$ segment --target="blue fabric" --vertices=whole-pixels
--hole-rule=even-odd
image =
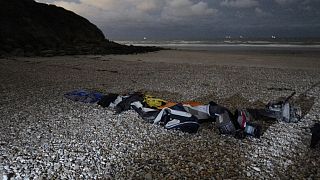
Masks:
[[[76,90],[69,92],[63,95],[67,98],[71,100],[80,102],[89,103],[95,103],[99,101],[104,95],[102,93],[89,91],[84,90],[80,89],[81,90]]]

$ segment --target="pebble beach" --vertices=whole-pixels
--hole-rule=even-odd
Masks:
[[[311,133],[310,128],[316,122],[320,121],[320,52],[293,53],[281,52],[217,52],[182,50],[162,50],[164,51],[133,55],[94,55],[43,57],[12,57],[0,59],[0,179],[98,179],[320,179],[320,147],[310,150]],[[241,140],[225,135],[220,135],[214,123],[210,122],[202,124],[197,134],[191,134],[170,130],[166,130],[162,127],[145,122],[132,110],[117,114],[111,109],[101,107],[96,104],[88,104],[70,101],[62,95],[76,89],[87,89],[107,93],[147,92],[160,98],[176,102],[193,100],[205,103],[213,101],[232,110],[239,108],[257,108],[275,99],[288,96],[295,90],[294,101],[301,106],[303,117],[299,123],[263,122],[265,129],[260,139],[249,137]]]

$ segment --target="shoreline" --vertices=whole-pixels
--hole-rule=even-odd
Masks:
[[[30,57],[0,57],[0,59],[49,59],[51,58],[60,59],[77,57],[86,58],[95,58],[116,59],[122,61],[133,61],[173,63],[201,64],[206,65],[216,65],[256,67],[274,68],[315,69],[320,68],[320,49],[316,48],[315,50],[295,49],[270,49],[270,50],[263,48],[263,50],[255,49],[219,49],[209,50],[187,49],[170,49],[144,53],[132,54],[111,54],[105,55],[101,54],[87,55],[74,55],[52,56],[44,57],[40,56]]]

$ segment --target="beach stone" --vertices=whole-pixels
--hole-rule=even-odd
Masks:
[[[56,171],[60,169],[61,168],[61,164],[59,163],[55,163],[54,166],[54,170]]]
[[[112,179],[193,179],[241,179],[301,179],[309,177],[314,178],[318,177],[319,152],[308,148],[311,134],[308,128],[314,123],[309,117],[295,124],[276,122],[269,123],[260,139],[248,137],[242,140],[236,139],[231,135],[220,135],[213,122],[203,123],[195,135],[172,130],[165,130],[162,126],[146,123],[135,111],[129,110],[118,115],[111,109],[99,107],[95,104],[86,104],[68,100],[63,95],[71,90],[84,87],[95,89],[101,88],[105,93],[112,92],[133,91],[139,89],[161,92],[157,96],[170,97],[172,101],[179,102],[192,99],[214,100],[227,107],[252,106],[239,96],[252,97],[265,103],[281,95],[287,95],[286,91],[277,92],[268,88],[280,85],[303,92],[306,88],[320,80],[320,71],[314,68],[310,70],[292,69],[285,67],[278,68],[251,67],[247,64],[218,66],[214,64],[188,64],[186,59],[179,64],[174,61],[169,63],[157,62],[155,53],[147,55],[141,62],[136,61],[140,55],[133,59],[132,57],[112,56],[113,60],[105,61],[109,56],[100,59],[92,55],[63,57],[2,59],[0,65],[0,82],[0,89],[4,97],[1,102],[6,106],[0,106],[1,121],[0,132],[1,141],[9,142],[0,146],[0,170],[7,174],[13,172],[21,177],[26,176],[37,179],[60,179],[62,175],[68,179],[102,179],[106,177]],[[319,88],[309,91],[315,97],[314,104],[308,112],[310,118],[319,113]],[[159,52],[171,56],[177,53],[190,53],[185,51],[179,51]],[[209,88],[197,87],[204,83],[208,84]],[[80,71],[71,68],[81,67]],[[267,54],[270,59],[275,55]],[[95,71],[103,68],[107,71]],[[33,170],[39,177],[33,176]],[[115,70],[119,73],[109,73]],[[57,164],[63,165],[57,169]],[[162,77],[166,79],[162,84]],[[301,77],[307,81],[300,81]],[[238,80],[244,78],[246,82]],[[132,79],[137,83],[130,83]],[[7,171],[4,166],[9,166]]]
[[[254,170],[258,172],[262,171],[259,169],[261,168],[256,167],[253,167]]]

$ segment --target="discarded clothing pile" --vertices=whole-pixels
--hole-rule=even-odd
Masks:
[[[111,93],[106,95],[101,95],[101,93],[92,92],[88,92],[84,90],[78,90],[65,94],[65,97],[74,101],[78,101],[88,103],[96,103],[103,107],[113,108],[117,114],[118,113],[132,109],[136,111],[142,119],[150,123],[157,124],[162,126],[167,129],[173,129],[180,130],[184,132],[193,133],[197,132],[201,122],[208,121],[215,122],[216,126],[221,134],[228,134],[233,135],[237,138],[243,138],[248,135],[258,138],[261,136],[261,127],[259,124],[253,123],[253,113],[255,118],[260,116],[273,118],[280,121],[291,122],[299,122],[301,115],[301,111],[295,106],[290,103],[289,100],[294,94],[293,94],[284,101],[274,102],[268,104],[265,109],[238,109],[232,114],[228,109],[213,102],[207,104],[203,104],[196,102],[184,102],[180,103],[170,102],[143,93],[137,92],[124,95],[115,94]]]

